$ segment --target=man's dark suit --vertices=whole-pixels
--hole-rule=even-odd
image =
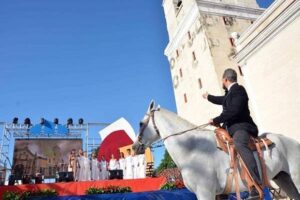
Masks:
[[[248,96],[246,91],[243,86],[239,86],[236,82],[224,96],[218,96],[208,95],[207,99],[211,102],[215,104],[224,106],[221,115],[213,119],[214,124],[219,124],[223,123],[223,128],[227,129],[231,136],[233,136],[233,140],[237,150],[241,156],[248,168],[255,181],[260,184],[261,183],[255,159],[251,150],[249,149],[248,144],[251,135],[252,136],[257,137],[258,133],[258,130],[250,115],[248,104]]]
[[[225,96],[216,96],[208,95],[208,100],[213,103],[223,106],[223,110],[220,116],[213,119],[214,123],[219,124],[223,123],[223,128],[227,129],[229,133],[233,136],[237,130],[244,130],[248,132],[255,137],[257,136],[258,132],[257,127],[250,116],[250,112],[248,106],[248,96],[246,91],[243,86],[239,86],[236,82],[230,89]]]

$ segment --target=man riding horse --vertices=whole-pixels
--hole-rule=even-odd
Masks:
[[[222,79],[223,84],[223,88],[225,91],[225,96],[214,96],[207,93],[203,94],[203,97],[212,103],[219,105],[222,105],[223,109],[222,113],[217,117],[209,121],[209,123],[214,124],[219,124],[223,123],[222,128],[226,129],[233,138],[233,141],[237,151],[240,155],[245,164],[254,180],[257,184],[261,185],[262,182],[260,178],[257,165],[253,153],[248,146],[249,141],[251,137],[258,137],[258,130],[256,125],[251,118],[250,113],[248,106],[248,96],[245,88],[237,83],[237,74],[235,70],[229,68],[225,70]],[[250,192],[250,198],[254,199],[258,197],[258,193],[255,188],[252,188]]]

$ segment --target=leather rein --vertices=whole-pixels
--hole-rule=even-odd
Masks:
[[[154,116],[154,112],[160,110],[158,109],[156,110],[154,109],[150,111],[150,113],[145,114],[148,116],[144,123],[143,124],[140,130],[140,133],[138,137],[138,143],[141,145],[145,145],[141,142],[142,136],[143,134],[145,129],[148,125],[150,121],[151,120],[155,131],[158,136],[162,136],[160,134],[160,132],[155,122]],[[169,135],[159,140],[164,142],[164,141],[171,137],[181,135],[194,130],[198,129],[205,130],[209,130],[204,128],[208,127],[207,126],[211,125],[210,123],[206,123],[192,128]]]

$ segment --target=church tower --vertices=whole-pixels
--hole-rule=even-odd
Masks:
[[[177,109],[179,115],[184,118],[195,124],[200,124],[207,123],[209,119],[214,117],[220,112],[220,108],[211,104],[202,98],[202,94],[207,91],[212,94],[220,95],[224,94],[221,85],[221,80],[224,69],[231,67],[235,69],[242,77],[242,71],[234,60],[235,50],[235,38],[252,24],[257,17],[261,15],[264,10],[259,8],[255,0],[164,0],[163,5],[166,21],[169,38],[169,42],[165,50],[165,54],[169,60]],[[239,83],[243,84],[243,80],[239,77]]]

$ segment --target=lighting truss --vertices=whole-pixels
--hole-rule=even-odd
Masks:
[[[104,127],[110,125],[107,123],[92,123],[78,124],[70,125],[66,126],[69,132],[65,134],[61,134],[57,132],[58,128],[55,124],[54,133],[48,134],[43,131],[43,125],[40,132],[38,135],[29,133],[31,126],[23,124],[17,124],[2,122],[0,122],[0,126],[2,126],[2,135],[0,138],[0,167],[5,167],[7,171],[11,170],[6,168],[6,164],[9,163],[11,166],[11,162],[9,157],[11,149],[10,148],[14,139],[50,139],[48,138],[55,139],[66,139],[83,138],[85,135],[85,141],[84,148],[89,154],[97,148],[100,144],[100,139],[89,138],[89,127]]]

